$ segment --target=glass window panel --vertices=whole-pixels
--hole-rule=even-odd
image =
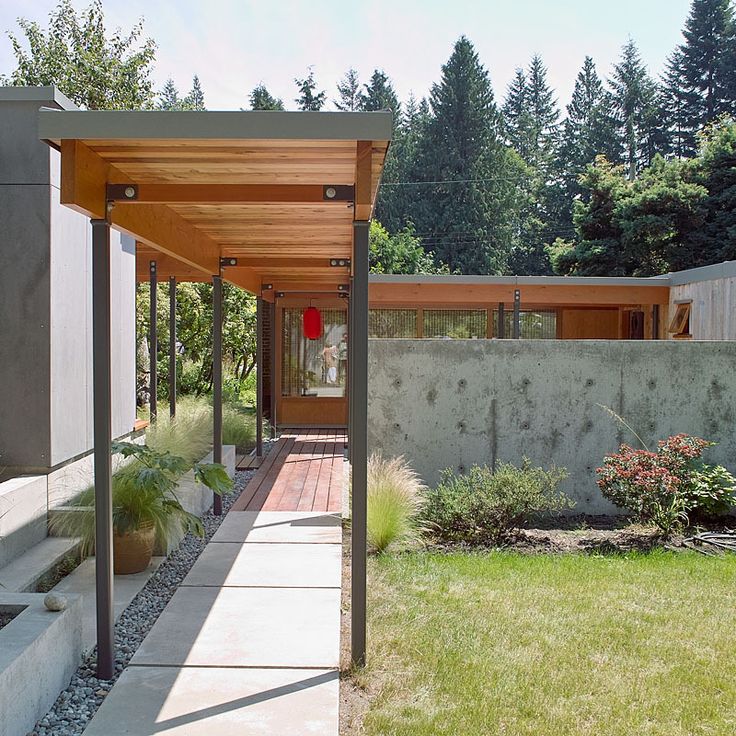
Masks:
[[[284,308],[283,313],[282,340],[282,383],[281,392],[283,396],[314,397],[344,397],[347,374],[347,313],[345,309],[321,309],[323,328],[322,337],[316,340],[308,340],[303,333],[303,308]]]
[[[542,311],[520,310],[520,339],[557,339],[557,311]],[[504,310],[505,338],[513,338],[513,308]],[[494,309],[494,336],[498,336],[498,311]]]

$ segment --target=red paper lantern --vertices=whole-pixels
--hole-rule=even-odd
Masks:
[[[310,340],[318,340],[322,335],[322,317],[321,312],[316,308],[311,306],[303,311],[303,333],[306,338]]]

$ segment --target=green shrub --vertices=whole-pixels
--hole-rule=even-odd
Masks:
[[[463,543],[475,545],[491,545],[501,543],[514,531],[535,515],[560,511],[571,507],[575,504],[558,489],[558,484],[568,476],[566,469],[553,467],[549,470],[532,466],[529,460],[525,458],[521,467],[502,463],[494,470],[486,466],[474,465],[466,474],[457,474],[451,469],[445,470],[437,487],[427,492],[427,501],[423,511],[423,518],[432,529],[438,541],[450,543]]]
[[[402,457],[386,459],[379,453],[373,453],[368,460],[367,472],[368,476],[367,501],[367,533],[369,548],[380,553],[384,552],[390,547],[397,548],[404,547],[419,540],[422,532],[419,523],[419,515],[423,504],[425,487],[417,475]]]
[[[256,426],[256,419],[254,414],[245,411],[232,404],[227,404],[223,406],[223,430],[222,432],[223,444],[234,445],[239,448],[249,449],[255,444]]]
[[[146,430],[146,445],[157,452],[168,452],[192,462],[202,459],[211,449],[212,441],[212,409],[205,398],[186,396],[177,401],[175,418],[170,419],[167,405],[160,406],[157,418]]]

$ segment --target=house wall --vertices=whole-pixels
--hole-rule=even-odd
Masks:
[[[17,472],[44,472],[92,449],[92,396],[91,231],[88,219],[60,204],[60,177],[59,154],[38,139],[36,118],[39,107],[66,107],[71,105],[50,88],[0,90],[0,285],[0,407],[0,464]],[[112,285],[113,437],[131,432],[135,418],[135,262],[134,241],[113,231],[111,239]]]
[[[561,323],[561,339],[618,339],[619,323],[619,309],[561,309],[560,313]]]
[[[605,454],[616,449],[621,442],[636,444],[635,438],[598,405],[610,407],[628,421],[650,446],[671,434],[685,431],[720,443],[709,451],[709,457],[736,472],[736,342],[480,340],[380,340],[369,341],[369,448],[388,455],[404,455],[427,483],[435,485],[443,468],[468,469],[473,463],[520,462],[524,455],[540,466],[564,465],[571,474],[563,487],[577,502],[577,513],[613,513],[617,510],[602,497],[595,483],[595,471]]]
[[[670,292],[669,318],[665,330],[669,325],[669,321],[674,317],[677,301],[692,300],[690,319],[690,333],[695,340],[736,340],[736,274],[733,276],[673,285]],[[672,336],[667,332],[667,337]]]

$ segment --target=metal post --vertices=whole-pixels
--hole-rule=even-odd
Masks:
[[[367,544],[366,536],[367,498],[367,421],[368,403],[367,399],[368,365],[368,317],[369,221],[354,221],[353,226],[353,261],[354,273],[351,294],[353,305],[351,345],[353,361],[350,401],[352,405],[352,432],[350,438],[350,451],[352,471],[352,567],[351,590],[351,649],[353,661],[360,666],[365,665],[366,653],[366,586]]]
[[[170,417],[174,419],[176,412],[177,386],[177,374],[176,351],[177,329],[177,296],[176,292],[177,282],[176,277],[170,275],[169,280],[169,390],[169,409]]]
[[[256,457],[262,457],[263,451],[263,301],[261,297],[257,297],[256,305],[257,309],[256,313],[257,325],[256,363],[257,375],[256,412]]]
[[[94,452],[96,615],[97,631],[97,678],[107,680],[114,675],[115,660],[113,600],[113,554],[111,437],[112,433],[111,406],[111,381],[110,226],[106,220],[92,219],[93,313],[93,430]]]
[[[350,462],[351,452],[351,444],[353,413],[353,406],[351,398],[351,394],[353,383],[352,370],[354,361],[353,358],[353,317],[354,313],[353,304],[353,280],[351,276],[350,281],[350,294],[348,298],[348,312],[347,316],[348,326],[348,367],[346,381],[346,391],[348,399],[348,415],[347,438],[347,458]]]
[[[213,462],[222,463],[222,277],[213,275]],[[214,494],[213,507],[213,514],[222,515],[222,500],[218,494]]]
[[[280,370],[280,366],[276,366],[276,341],[282,337],[276,333],[276,306],[275,301],[269,304],[270,316],[269,322],[270,338],[270,429],[271,439],[274,439],[276,435],[276,395],[275,391],[276,383],[276,372]]]
[[[149,264],[150,301],[149,310],[149,361],[150,365],[149,384],[149,398],[150,420],[154,421],[157,415],[157,351],[158,347],[157,342],[157,264],[155,260],[151,260]]]
[[[498,305],[498,338],[503,339],[506,337],[505,330],[505,305],[502,301]]]
[[[659,329],[660,313],[659,304],[652,305],[652,340],[659,340]]]
[[[520,339],[520,290],[516,289],[514,293],[514,301],[513,324],[513,339]]]

